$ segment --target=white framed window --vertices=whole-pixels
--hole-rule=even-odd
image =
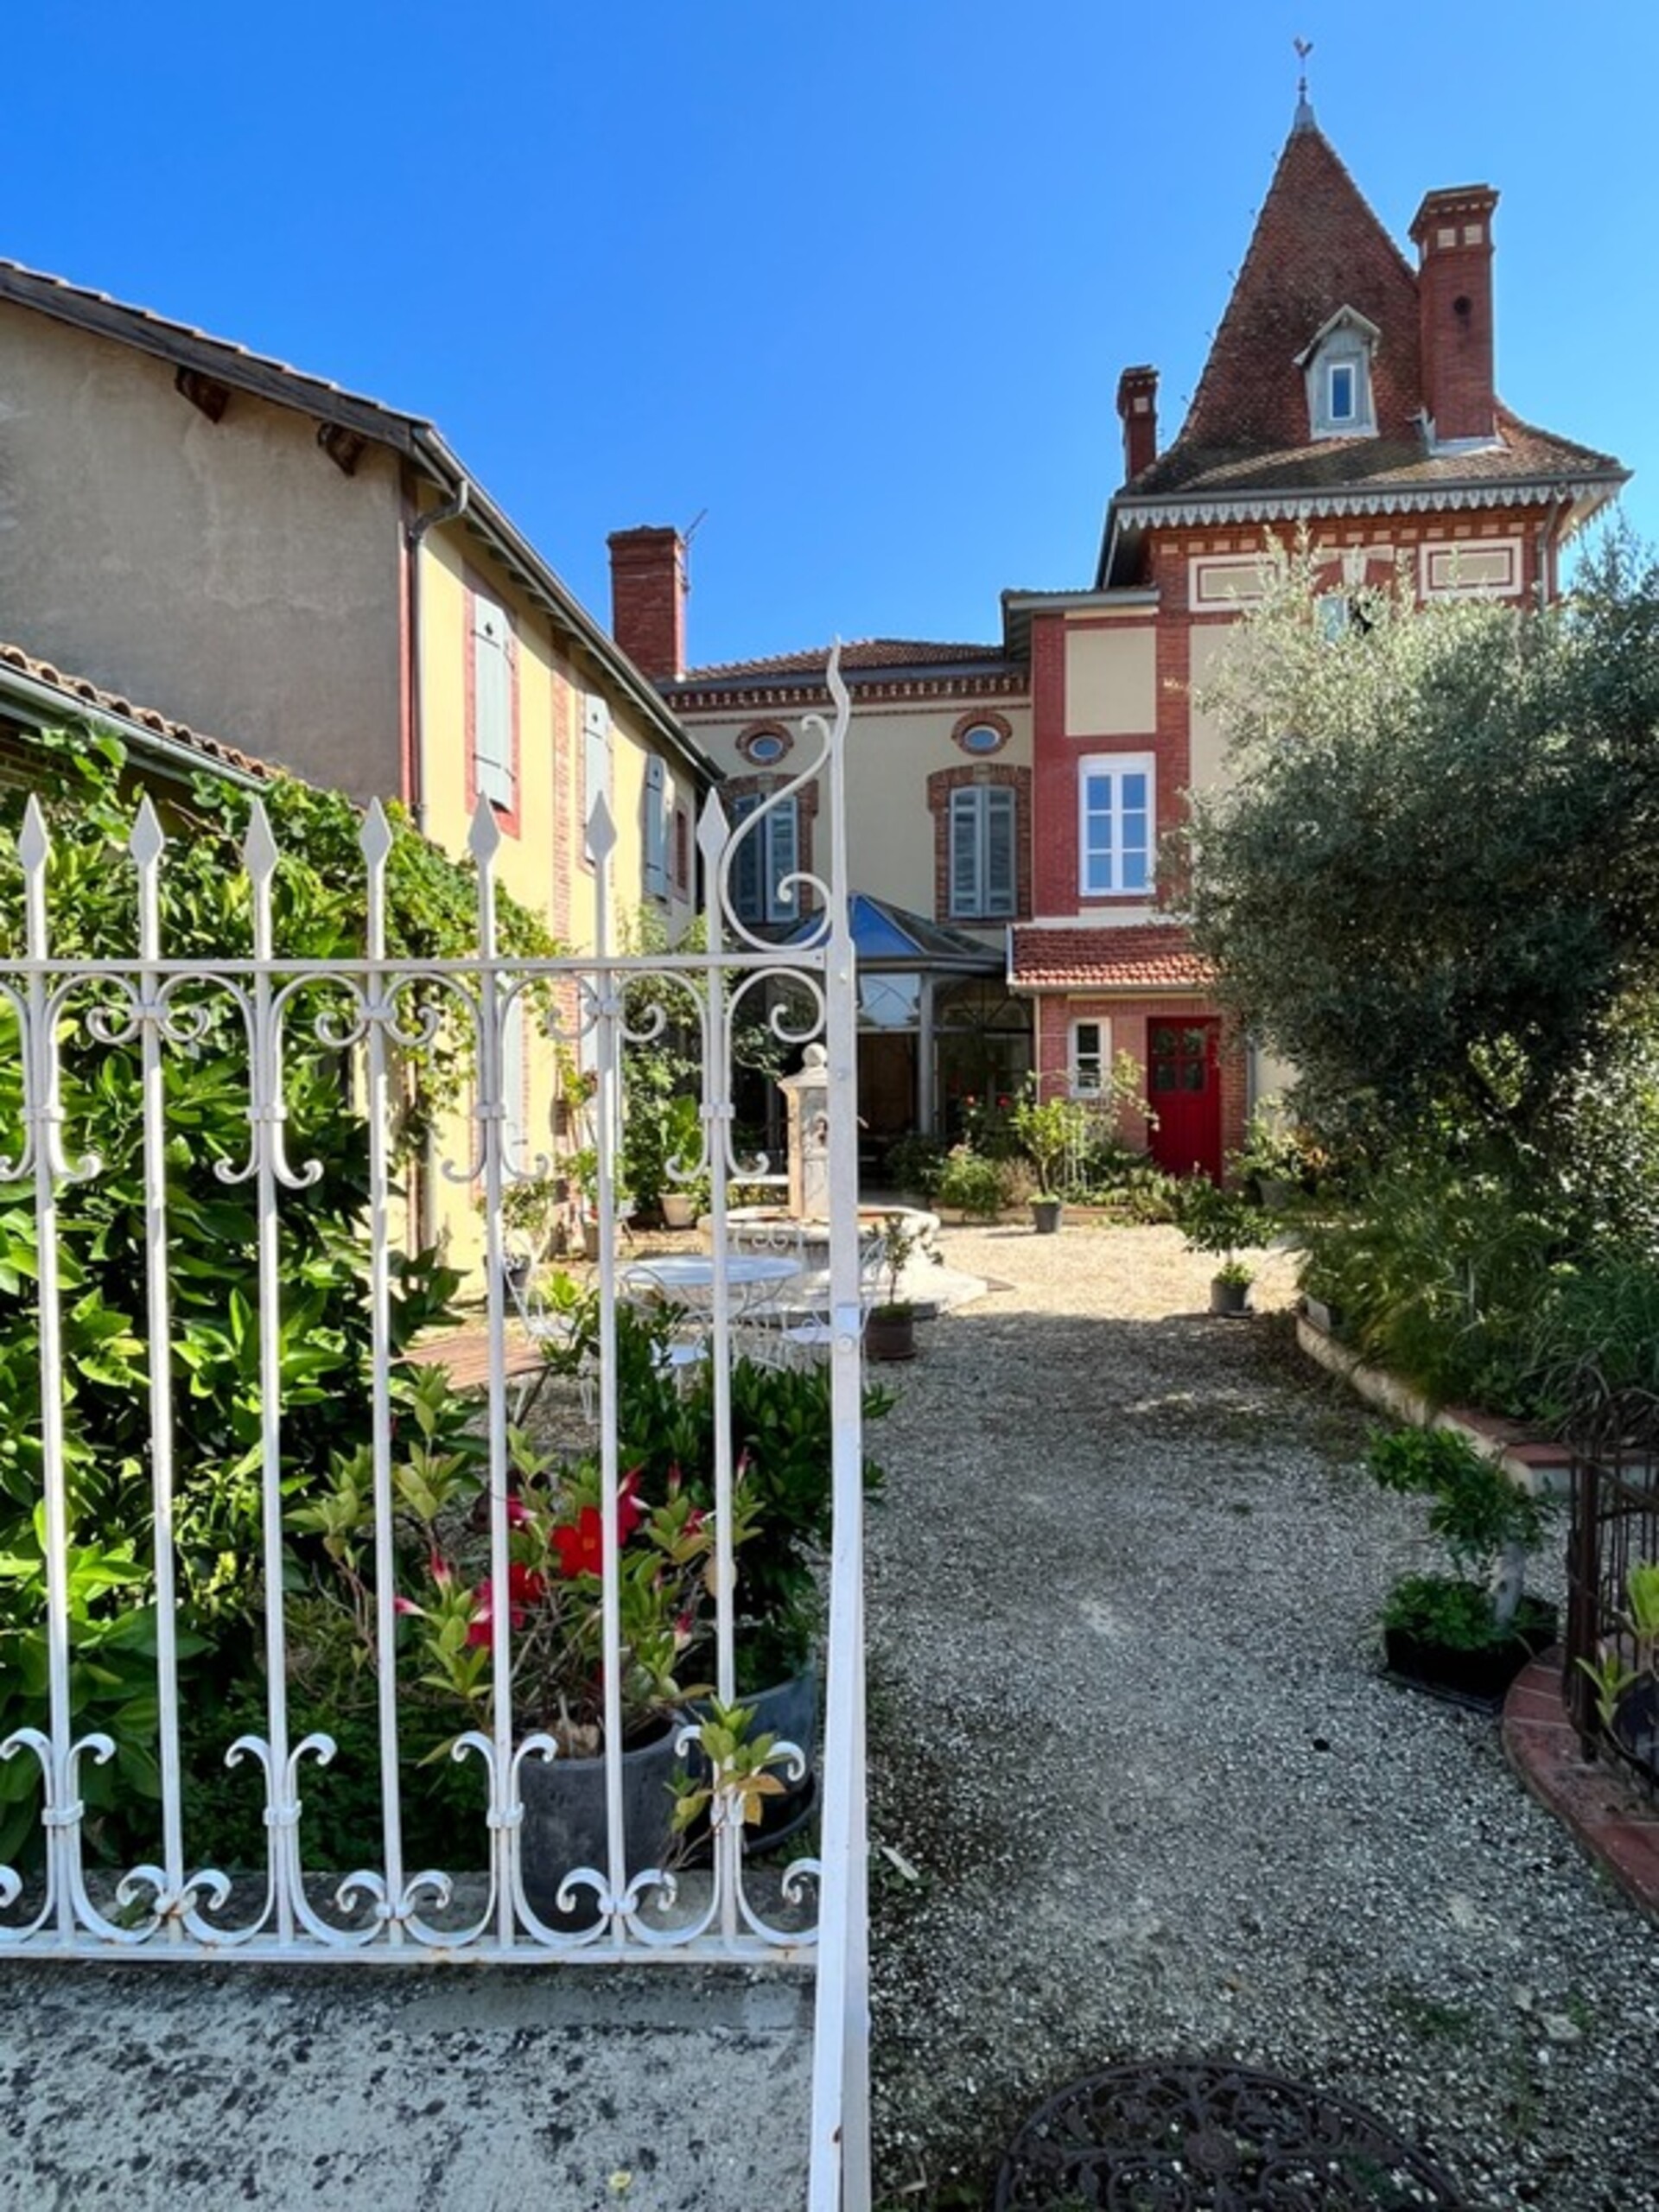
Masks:
[[[969,785],[950,793],[948,868],[950,915],[957,919],[1013,917],[1017,904],[1017,811],[1015,790],[1005,785]]]
[[[1370,371],[1374,351],[1380,333],[1377,327],[1352,308],[1344,306],[1330,318],[1296,359],[1306,377],[1311,433],[1313,437],[1349,437],[1376,435]]]
[[[734,800],[732,810],[733,829],[737,836],[730,881],[734,910],[739,919],[749,923],[786,923],[797,919],[799,910],[798,891],[784,880],[798,867],[798,800],[792,795],[764,814],[752,828],[743,828],[764,804],[762,794],[747,794]]]
[[[584,772],[582,814],[584,857],[591,865],[594,856],[587,834],[594,806],[601,796],[611,807],[611,721],[608,703],[601,696],[584,695],[583,708],[583,762]]]
[[[1069,1085],[1071,1096],[1079,1099],[1097,1099],[1105,1096],[1109,1086],[1111,1057],[1111,1025],[1109,1020],[1079,1019],[1071,1023],[1069,1058]]]
[[[496,806],[510,813],[514,806],[513,721],[513,641],[510,620],[505,610],[480,591],[471,593],[472,701],[472,753],[474,790]]]
[[[1155,823],[1155,766],[1153,755],[1144,754],[1090,755],[1079,763],[1079,889],[1084,897],[1150,893],[1154,877]]]

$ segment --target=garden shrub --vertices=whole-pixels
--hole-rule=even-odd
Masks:
[[[81,1768],[93,1847],[124,1850],[159,1790],[140,1046],[90,1041],[81,1019],[97,1000],[90,989],[75,998],[60,1038],[67,1149],[99,1155],[100,1171],[60,1192],[64,1445],[72,1547],[73,1726],[115,1736],[117,1758]],[[190,1050],[168,1049],[163,1062],[181,1673],[187,1710],[210,1710],[256,1669],[263,1569],[260,1535],[261,1421],[257,1197],[253,1182],[226,1183],[215,1169],[244,1160],[249,1142],[245,1032],[225,992],[192,990],[203,1025]],[[282,1481],[290,1503],[367,1438],[371,1416],[366,1123],[353,1105],[348,1057],[315,1039],[314,1016],[343,1003],[321,987],[293,1008],[284,1068],[289,1161],[316,1164],[315,1180],[281,1198]],[[32,1191],[0,1190],[0,1732],[47,1723],[44,1562],[35,1516],[42,1486],[35,1227]],[[52,843],[48,895],[54,952],[64,957],[132,957],[137,949],[135,873],[126,849],[133,816],[118,741],[86,733],[41,739],[40,796]],[[359,816],[345,798],[282,778],[261,792],[281,855],[272,900],[279,953],[318,960],[360,957],[363,905]],[[252,949],[242,853],[251,795],[202,777],[188,802],[171,802],[161,883],[163,956],[214,963]],[[388,870],[387,946],[396,957],[457,957],[474,948],[476,910],[469,874],[416,837],[396,807]],[[469,1065],[466,1040],[442,1025],[414,1064],[396,1141],[405,1153],[457,1091]],[[458,1279],[431,1254],[392,1260],[393,1383],[407,1377],[397,1358],[416,1332],[447,1313]],[[0,948],[15,954],[23,944],[23,881],[15,853],[25,800],[0,794]],[[0,1861],[35,1829],[38,1778],[21,1758],[0,1766]],[[21,1151],[22,1081],[16,1020],[0,1011],[0,1154]],[[504,899],[501,938],[509,949],[544,954],[555,948],[534,919]]]

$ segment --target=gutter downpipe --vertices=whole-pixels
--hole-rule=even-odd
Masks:
[[[427,835],[427,810],[423,770],[424,728],[423,709],[420,556],[425,537],[435,526],[456,519],[467,512],[471,498],[471,481],[462,475],[452,497],[416,516],[405,530],[405,543],[410,561],[408,588],[410,647],[409,687],[410,738],[409,803],[414,826],[421,836]]]
[[[471,498],[470,480],[462,475],[452,497],[416,516],[405,531],[409,642],[408,687],[410,736],[408,802],[415,830],[423,837],[427,833],[428,813],[423,763],[425,734],[422,677],[423,646],[421,623],[420,560],[425,538],[434,527],[457,518],[466,512]],[[429,1133],[423,1150],[419,1179],[418,1238],[423,1249],[436,1244],[440,1232],[437,1198],[440,1169],[436,1130]]]

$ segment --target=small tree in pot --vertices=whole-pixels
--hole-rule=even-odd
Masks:
[[[1379,1433],[1372,1441],[1368,1461],[1376,1480],[1390,1491],[1432,1497],[1428,1529],[1446,1547],[1452,1573],[1402,1576],[1389,1593],[1382,1616],[1389,1671],[1421,1684],[1481,1700],[1496,1699],[1525,1661],[1554,1638],[1555,1611],[1523,1592],[1526,1559],[1543,1535],[1550,1503],[1509,1478],[1499,1464],[1455,1429],[1413,1427]]]
[[[1175,1210],[1176,1219],[1190,1250],[1217,1255],[1220,1262],[1211,1281],[1211,1311],[1217,1314],[1242,1315],[1249,1311],[1249,1292],[1255,1271],[1238,1255],[1242,1249],[1264,1244],[1272,1231],[1268,1217],[1238,1189],[1220,1187],[1202,1175],[1193,1175],[1182,1185]]]
[[[1010,1114],[1009,1127],[1037,1176],[1038,1190],[1031,1196],[1033,1225],[1039,1234],[1054,1233],[1058,1228],[1067,1167],[1088,1141],[1092,1126],[1090,1109],[1084,1102],[1062,1096],[1041,1099],[1034,1089],[1020,1100]]]

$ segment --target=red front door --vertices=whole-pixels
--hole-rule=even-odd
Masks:
[[[1218,1020],[1212,1018],[1174,1021],[1154,1020],[1148,1024],[1147,1082],[1148,1103],[1156,1117],[1150,1141],[1152,1157],[1167,1173],[1182,1175],[1198,1171],[1219,1182],[1222,1172],[1222,1140]]]

